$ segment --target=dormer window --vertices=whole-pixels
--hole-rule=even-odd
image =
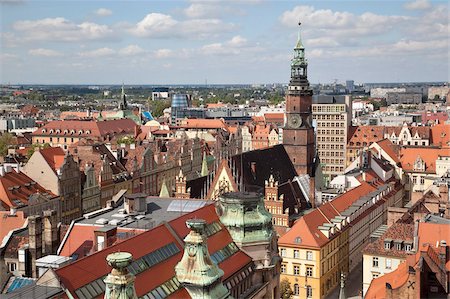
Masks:
[[[60,134],[61,131],[58,129],[56,130],[56,134]]]
[[[64,130],[64,134],[68,134],[68,130],[66,130],[68,129]]]
[[[73,134],[71,135],[75,134],[75,130],[72,129],[70,132],[70,134]]]
[[[414,163],[414,170],[419,171],[425,171],[425,166],[426,166],[424,161],[423,160],[420,156],[417,156],[417,157]]]
[[[79,130],[78,133],[80,135],[84,134],[83,133],[83,130]]]
[[[384,242],[384,247],[386,250],[390,250],[391,248],[391,244],[392,240],[390,239],[385,239]]]
[[[42,130],[42,133],[46,133],[46,129],[44,127]]]

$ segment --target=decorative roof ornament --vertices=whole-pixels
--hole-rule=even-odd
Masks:
[[[190,233],[184,238],[185,248],[183,256],[180,262],[175,266],[176,276],[179,281],[185,288],[193,299],[231,299],[229,291],[222,283],[221,279],[224,273],[211,259],[207,246],[207,239],[205,231],[206,225],[206,221],[202,219],[190,219],[186,221],[187,227],[191,229]]]
[[[345,274],[343,273],[341,273],[340,286],[339,299],[345,299],[347,298],[345,292]]]
[[[135,277],[133,274],[129,273],[127,267],[131,264],[132,260],[132,255],[127,252],[114,252],[116,253],[109,254],[106,259],[109,265],[113,268],[111,272],[104,280],[106,286],[104,298],[107,299],[137,299],[137,297],[134,285]]]
[[[295,49],[304,49],[304,47],[302,43],[301,34],[300,25],[301,27],[301,23],[299,20],[298,26],[299,24],[298,36],[297,43]]]
[[[162,183],[160,192],[159,197],[167,198],[171,197],[167,186],[165,178],[163,178],[163,182]]]

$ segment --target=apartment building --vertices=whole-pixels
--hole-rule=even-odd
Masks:
[[[321,162],[323,166],[322,170],[325,177],[328,177],[328,182],[337,175],[344,173],[346,165],[347,144],[348,134],[348,129],[351,123],[351,100],[350,96],[315,96],[313,99],[312,110],[312,114],[316,124],[316,146]]]

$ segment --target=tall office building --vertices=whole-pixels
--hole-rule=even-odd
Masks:
[[[283,130],[283,142],[285,149],[289,156],[298,174],[307,174],[314,177],[314,158],[315,154],[314,135],[314,129],[312,125],[312,116],[311,112],[312,98],[313,93],[308,81],[307,74],[307,68],[308,64],[305,55],[305,49],[302,43],[299,31],[297,43],[294,49],[294,56],[291,63],[291,78],[286,99],[286,112],[287,122]]]
[[[312,106],[313,118],[316,124],[316,142],[318,153],[322,167],[322,172],[329,182],[334,176],[344,173],[346,165],[346,152],[348,133],[348,129],[351,123],[351,96],[314,96]]]

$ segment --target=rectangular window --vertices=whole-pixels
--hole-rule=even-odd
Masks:
[[[282,264],[281,267],[280,271],[282,272],[280,273],[286,273],[286,264]]]
[[[409,244],[405,245],[405,250],[407,251],[411,251],[411,247],[413,247]]]
[[[300,250],[294,250],[294,258],[298,259],[299,257],[300,259],[299,251]]]
[[[392,260],[388,258],[386,260],[386,269],[391,269],[392,265]]]
[[[280,254],[282,257],[286,257],[286,249],[284,248],[283,247],[280,251]]]
[[[307,251],[306,254],[306,259],[309,260],[313,260],[313,255],[312,251]]]
[[[298,265],[294,265],[294,275],[300,275],[300,266]]]
[[[313,268],[311,267],[306,267],[306,276],[308,277],[312,277],[313,275]]]
[[[306,285],[306,294],[307,298],[312,298],[313,295],[312,288],[309,284],[307,287]]]
[[[373,267],[378,267],[378,257],[373,257]]]
[[[17,264],[15,263],[8,263],[8,268],[10,273],[11,271],[11,273],[17,270]]]

